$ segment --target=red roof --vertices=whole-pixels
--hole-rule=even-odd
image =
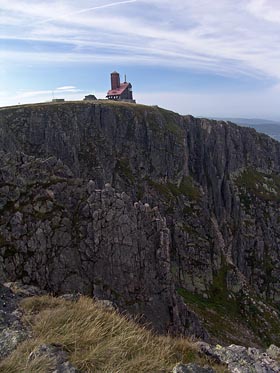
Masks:
[[[129,85],[129,83],[121,83],[119,88],[118,88],[114,90],[109,90],[107,94],[107,96],[117,95],[121,95],[127,88]]]

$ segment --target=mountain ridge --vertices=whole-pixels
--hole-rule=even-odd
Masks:
[[[269,124],[280,125],[280,121],[275,120],[271,120],[258,118],[252,118],[234,117],[209,117],[209,119],[218,120],[229,121],[238,124],[250,125],[251,124],[256,125]]]
[[[280,122],[263,119],[259,119],[237,118],[212,118],[214,119],[228,121],[235,123],[241,126],[244,126],[253,128],[257,130],[258,132],[266,134],[280,142]]]
[[[260,345],[278,342],[279,318],[279,267],[278,225],[280,144],[267,136],[259,134],[254,130],[223,122],[184,116],[156,107],[98,101],[92,104],[77,102],[73,103],[33,105],[0,110],[0,147],[2,151],[1,176],[1,209],[4,217],[0,225],[3,280],[21,280],[60,293],[58,273],[63,273],[69,291],[79,291],[77,283],[83,292],[112,300],[131,312],[141,314],[160,331],[171,330],[194,334],[221,342],[245,342],[249,337],[251,344]],[[135,258],[128,260],[130,249]],[[96,265],[103,258],[103,262],[99,270]],[[164,224],[158,231],[157,222]],[[31,233],[27,236],[25,232],[28,226]],[[120,210],[123,216],[119,225]],[[157,217],[156,206],[161,217]],[[3,225],[4,220],[12,223]]]

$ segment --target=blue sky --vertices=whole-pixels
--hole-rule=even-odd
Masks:
[[[80,99],[92,92],[102,99],[110,87],[110,71],[117,70],[132,83],[136,100],[140,103],[162,106],[186,114],[201,116],[255,117],[280,120],[279,100],[280,88],[280,0],[129,0],[125,1],[101,0],[52,0],[46,1],[24,0],[0,0],[0,106],[31,102],[43,102],[53,98]]]

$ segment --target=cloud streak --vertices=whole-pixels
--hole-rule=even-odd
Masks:
[[[45,20],[38,22],[38,24],[48,23],[52,21],[56,21],[69,18],[69,17],[84,13],[87,13],[93,11],[109,8],[121,5],[123,5],[137,2],[137,0],[127,0],[125,1],[120,1],[97,6],[83,9],[78,10],[74,12],[66,14],[56,17],[49,18]]]
[[[61,95],[71,93],[78,93],[80,96],[83,91],[84,90],[79,89],[74,86],[67,86],[63,87],[60,87],[52,89],[44,90],[39,90],[25,91],[25,90],[17,92],[16,96],[22,100],[29,98],[36,99],[37,96],[56,95]]]
[[[6,66],[32,64],[47,65],[54,64],[74,65],[91,64],[111,64],[135,66],[154,66],[196,70],[235,78],[247,76],[271,80],[276,85],[280,80],[280,21],[280,5],[278,0],[221,0],[213,2],[213,0],[145,0],[109,1],[105,4],[97,0],[95,7],[90,0],[71,1],[61,0],[50,0],[46,2],[39,2],[35,0],[0,0],[1,15],[0,20],[0,69]]]
[[[14,93],[9,95],[7,92],[0,92],[0,106],[7,106],[15,104],[22,104],[38,102],[50,102],[54,98],[63,98],[68,101],[81,100],[87,94],[92,93],[70,85],[69,86],[59,87],[52,89],[27,90],[19,90]],[[100,92],[98,97],[103,98],[105,94]]]

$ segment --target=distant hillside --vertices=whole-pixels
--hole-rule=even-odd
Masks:
[[[250,119],[244,118],[214,118],[212,119],[229,121],[243,126],[254,128],[260,133],[264,133],[277,140],[278,141],[280,141],[280,122],[273,121],[264,119],[258,119],[254,118]]]

